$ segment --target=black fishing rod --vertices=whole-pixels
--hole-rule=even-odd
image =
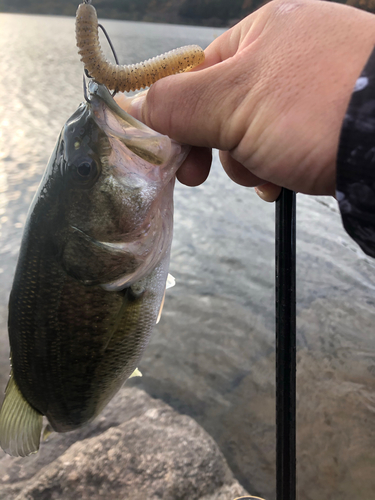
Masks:
[[[296,494],[296,194],[289,190],[283,189],[276,203],[275,235],[276,281],[276,419],[276,500],[296,500]]]
[[[296,193],[283,188],[276,202],[275,230],[276,290],[275,298],[276,304],[276,500],[296,500]],[[234,500],[263,500],[258,497],[244,496]]]

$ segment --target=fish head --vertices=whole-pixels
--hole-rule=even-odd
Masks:
[[[187,155],[190,147],[179,144],[167,137],[152,130],[129,115],[119,107],[105,87],[93,82],[89,85],[88,101],[81,104],[64,126],[36,198],[38,202],[48,206],[48,221],[54,248],[66,272],[73,277],[87,285],[99,285],[108,290],[119,290],[132,284],[148,274],[170,249],[172,234],[173,212],[173,190],[176,171]],[[44,216],[39,209],[39,217]]]

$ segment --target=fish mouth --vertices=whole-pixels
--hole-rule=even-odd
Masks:
[[[116,102],[107,88],[103,85],[91,80],[88,85],[89,96],[89,103],[91,104],[94,100],[98,98],[106,104],[110,110],[129,124],[129,126],[136,128],[143,131],[149,132],[151,129],[124,111]]]
[[[126,146],[131,151],[141,159],[152,165],[159,166],[166,164],[171,156],[173,150],[186,157],[189,147],[179,145],[173,141],[167,136],[154,131],[147,126],[130,115],[119,106],[106,87],[95,82],[89,82],[90,105],[93,111],[94,119],[103,131],[110,136],[114,136]],[[171,169],[169,164],[168,173],[168,180],[175,174],[178,167]],[[114,121],[113,114],[116,118]]]

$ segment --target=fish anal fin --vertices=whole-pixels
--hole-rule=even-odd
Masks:
[[[10,455],[24,457],[37,452],[39,448],[43,419],[43,416],[28,403],[20,391],[11,372],[9,381],[6,388],[5,397],[0,412],[0,445],[3,450]]]

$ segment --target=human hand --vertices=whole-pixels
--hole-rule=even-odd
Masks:
[[[216,39],[206,50],[206,61],[195,70],[158,80],[146,93],[130,102],[129,112],[152,128],[180,142],[193,145],[191,152],[176,176],[186,185],[198,185],[207,178],[211,162],[211,148],[218,148],[223,166],[230,178],[241,185],[258,187],[258,194],[267,201],[275,201],[282,187],[308,194],[335,195],[335,166],[340,130],[354,85],[375,44],[375,16],[344,5],[313,0],[275,0],[258,10]]]

